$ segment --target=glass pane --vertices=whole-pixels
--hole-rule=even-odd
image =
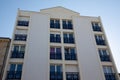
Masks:
[[[55,65],[50,65],[50,72],[55,72]]]
[[[75,52],[75,48],[71,48],[70,51],[70,52],[74,54]]]
[[[17,71],[22,71],[22,64],[18,64],[17,67]]]
[[[59,23],[59,20],[55,20],[56,23]]]
[[[106,50],[102,50],[103,55],[107,55],[107,54]]]
[[[69,19],[68,24],[72,24],[72,20],[71,22]]]
[[[95,23],[95,26],[98,26],[98,23]]]
[[[107,73],[107,71],[106,67],[103,67],[104,74],[105,73]]]
[[[69,34],[69,37],[72,38],[73,38],[73,34]]]
[[[107,67],[107,73],[112,73],[112,68],[111,67]]]
[[[97,37],[100,39],[98,40],[103,40],[101,35]]]
[[[55,48],[51,47],[50,50],[51,53],[55,52]]]
[[[25,51],[25,45],[22,45],[20,51]]]
[[[64,33],[64,37],[66,38],[67,36],[68,35]]]
[[[62,24],[66,24],[66,21],[65,20],[61,21],[64,23]]]
[[[57,71],[56,69],[57,72],[62,72],[62,66],[60,65],[55,66],[57,67]]]
[[[61,53],[61,48],[56,48],[56,52],[58,53]]]
[[[50,37],[54,37],[54,34],[50,34]]]
[[[10,67],[10,71],[15,71],[16,64],[11,64]]]
[[[65,53],[69,53],[69,48],[65,48]]]
[[[99,54],[102,55],[103,55],[101,51],[102,50],[99,50]]]
[[[56,34],[56,37],[60,37],[60,34]]]
[[[14,51],[19,51],[19,46],[17,45],[14,46]]]
[[[54,23],[54,20],[50,20],[50,23]]]

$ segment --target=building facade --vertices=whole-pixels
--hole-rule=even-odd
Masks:
[[[2,78],[3,74],[6,61],[6,60],[8,53],[9,48],[11,39],[9,38],[4,37],[0,37],[0,80],[2,80]]]
[[[46,9],[43,9],[39,12],[20,10],[18,10],[15,26],[14,30],[10,49],[9,54],[6,65],[3,79],[1,80],[119,80],[118,74],[113,58],[112,54],[110,50],[109,46],[102,23],[100,17],[81,16],[80,14],[74,11],[59,6],[57,7],[50,8]]]

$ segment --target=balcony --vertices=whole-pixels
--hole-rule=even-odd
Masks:
[[[61,72],[50,72],[50,80],[63,80],[63,73]]]
[[[117,80],[115,76],[115,73],[104,73],[105,75],[106,80]]]
[[[66,72],[66,80],[79,80],[79,73],[77,72]]]
[[[76,55],[76,53],[65,53],[65,60],[77,60]]]
[[[12,58],[24,58],[24,55],[25,51],[12,51],[11,59]]]
[[[102,61],[109,61],[110,63],[111,59],[110,61],[110,56],[108,55],[100,55],[101,62]]]
[[[22,71],[8,71],[7,74],[6,80],[21,80],[21,77]]]
[[[92,26],[94,32],[95,31],[102,32],[101,27],[99,26]]]
[[[101,45],[105,46],[106,45],[105,40],[97,40],[96,38],[96,43],[97,45]]]
[[[62,25],[64,30],[65,29],[73,29],[73,25],[72,24],[68,24],[64,23]]]
[[[55,53],[51,52],[50,55],[50,59],[61,60],[62,58],[62,54],[60,53]]]

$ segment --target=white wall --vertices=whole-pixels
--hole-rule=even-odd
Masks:
[[[26,50],[27,50],[25,56],[24,60],[23,69],[22,80],[40,80],[40,79],[44,80],[48,80],[48,65],[49,67],[48,62],[48,44],[49,36],[48,32],[50,31],[48,31],[49,21],[48,16],[36,13],[33,13],[33,15],[31,15],[30,22],[30,27],[28,33],[28,38]]]
[[[94,21],[98,21],[97,18],[81,17],[73,17],[73,21],[75,32],[76,43],[77,49],[79,68],[79,69],[81,72],[82,80],[104,80],[104,78],[101,67],[100,62],[98,56],[98,55],[95,44],[93,32],[92,34],[91,22],[92,20]]]

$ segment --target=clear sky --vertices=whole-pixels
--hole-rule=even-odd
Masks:
[[[120,20],[120,0],[0,0],[0,37],[9,37],[11,38],[13,32],[13,28],[15,24],[15,21],[17,13],[18,8],[22,9],[22,10],[39,11],[41,9],[52,7],[58,6],[62,6],[64,7],[80,13],[80,15],[89,16],[101,16],[102,21],[107,37],[111,50],[115,59],[115,62],[117,66],[118,71],[120,72],[120,24],[119,26]]]

